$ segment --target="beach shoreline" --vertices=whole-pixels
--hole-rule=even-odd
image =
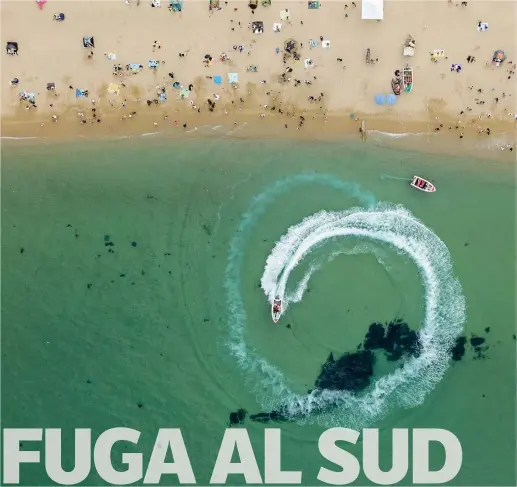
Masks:
[[[19,55],[2,57],[1,128],[2,140],[31,137],[57,141],[64,140],[133,137],[156,132],[167,137],[202,137],[279,138],[313,140],[338,140],[344,137],[361,139],[359,128],[364,121],[367,139],[413,134],[419,137],[418,149],[456,151],[467,154],[485,153],[514,161],[516,101],[513,56],[516,49],[516,2],[498,2],[497,13],[490,2],[470,2],[467,8],[453,2],[385,2],[384,21],[362,21],[360,2],[330,2],[313,11],[303,2],[279,2],[253,11],[242,2],[220,2],[220,10],[209,11],[207,2],[188,3],[182,12],[169,12],[166,5],[150,9],[150,3],[120,2],[55,2],[40,9],[31,2],[2,1],[2,42],[19,41]],[[416,78],[415,89],[394,99],[398,103],[377,105],[376,92],[386,99],[393,70],[411,62]],[[489,63],[493,46],[504,47],[510,58],[498,68]],[[402,57],[402,44],[409,31],[416,39],[416,51],[413,57]],[[298,61],[284,50],[287,39],[295,39],[300,47]],[[429,57],[433,46],[445,49],[445,58],[434,62]],[[95,40],[95,47],[85,49],[79,41],[88,32]],[[138,74],[131,74],[123,65],[136,61],[143,64]],[[263,20],[264,33],[252,33],[251,21]],[[367,46],[378,61],[367,65],[363,56]],[[64,22],[52,21],[52,14],[61,11],[67,14]],[[491,27],[485,32],[475,31],[479,18]],[[158,68],[148,69],[145,59],[157,59]],[[451,60],[462,64],[461,73],[449,68]],[[20,93],[30,93],[38,103],[20,99]],[[303,67],[309,55],[315,67]],[[238,76],[238,83],[229,83],[232,72]],[[272,32],[271,25],[280,25],[282,32]],[[77,96],[77,90],[87,91],[88,96]],[[248,66],[255,66],[259,72],[249,72]],[[323,38],[333,43],[325,49]],[[13,79],[20,81],[12,87],[8,85]],[[463,61],[476,55],[476,62]],[[412,17],[411,27],[406,27],[408,17]],[[50,81],[53,89],[45,88]]]

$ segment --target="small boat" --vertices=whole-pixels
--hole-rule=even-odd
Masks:
[[[410,185],[415,188],[425,192],[435,192],[436,190],[435,186],[433,184],[426,180],[420,177],[416,176],[414,176],[412,181],[411,181]]]
[[[282,312],[282,302],[279,296],[276,296],[273,302],[271,309],[271,314],[273,322],[276,323],[278,322]]]
[[[403,70],[403,75],[402,80],[403,84],[403,88],[406,93],[411,93],[413,86],[413,68],[408,65],[407,64]]]
[[[391,82],[392,89],[394,94],[398,96],[399,95],[401,94],[402,86],[402,80],[399,78],[393,78]]]

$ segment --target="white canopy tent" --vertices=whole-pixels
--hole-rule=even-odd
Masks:
[[[384,0],[362,0],[362,20],[382,20],[384,15]]]

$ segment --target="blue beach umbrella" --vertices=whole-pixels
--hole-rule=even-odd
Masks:
[[[386,95],[382,94],[377,94],[375,97],[375,103],[378,105],[382,105],[386,103]]]
[[[388,94],[387,97],[387,103],[390,105],[394,105],[397,101],[397,97],[393,94]]]

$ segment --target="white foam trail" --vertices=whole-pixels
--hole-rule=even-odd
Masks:
[[[360,428],[379,420],[394,406],[413,407],[422,403],[425,397],[442,378],[450,362],[450,350],[461,331],[466,317],[466,306],[459,282],[453,275],[452,264],[447,247],[435,234],[402,206],[370,205],[373,196],[361,190],[356,184],[332,180],[329,175],[301,175],[297,178],[279,181],[267,191],[256,197],[241,223],[238,234],[231,244],[226,284],[230,309],[230,338],[228,346],[240,365],[254,381],[254,386],[265,410],[281,410],[283,414],[299,421],[314,421],[327,426],[344,426]],[[264,213],[266,203],[271,203],[275,197],[298,184],[311,181],[342,190],[357,197],[371,207],[367,209],[357,208],[340,212],[323,211],[304,219],[301,223],[290,228],[274,247],[266,262],[261,284],[269,301],[279,294],[287,305],[301,300],[311,275],[319,266],[310,266],[292,295],[285,292],[290,275],[297,265],[315,249],[329,239],[353,237],[386,244],[396,251],[410,257],[418,268],[425,292],[425,314],[419,336],[421,352],[419,356],[407,359],[401,368],[386,376],[381,377],[360,396],[344,391],[314,390],[309,394],[298,394],[293,391],[283,373],[247,346],[244,331],[246,316],[237,286],[240,276],[237,268],[242,262],[244,240],[243,233],[251,227],[253,219]],[[355,247],[356,252],[363,251],[364,247]]]
[[[21,140],[36,139],[45,138],[43,137],[21,137],[5,136],[1,136],[0,139],[9,140]]]
[[[375,135],[392,138],[400,138],[417,136],[436,135],[435,133],[394,133],[375,130],[368,130],[368,134]]]

